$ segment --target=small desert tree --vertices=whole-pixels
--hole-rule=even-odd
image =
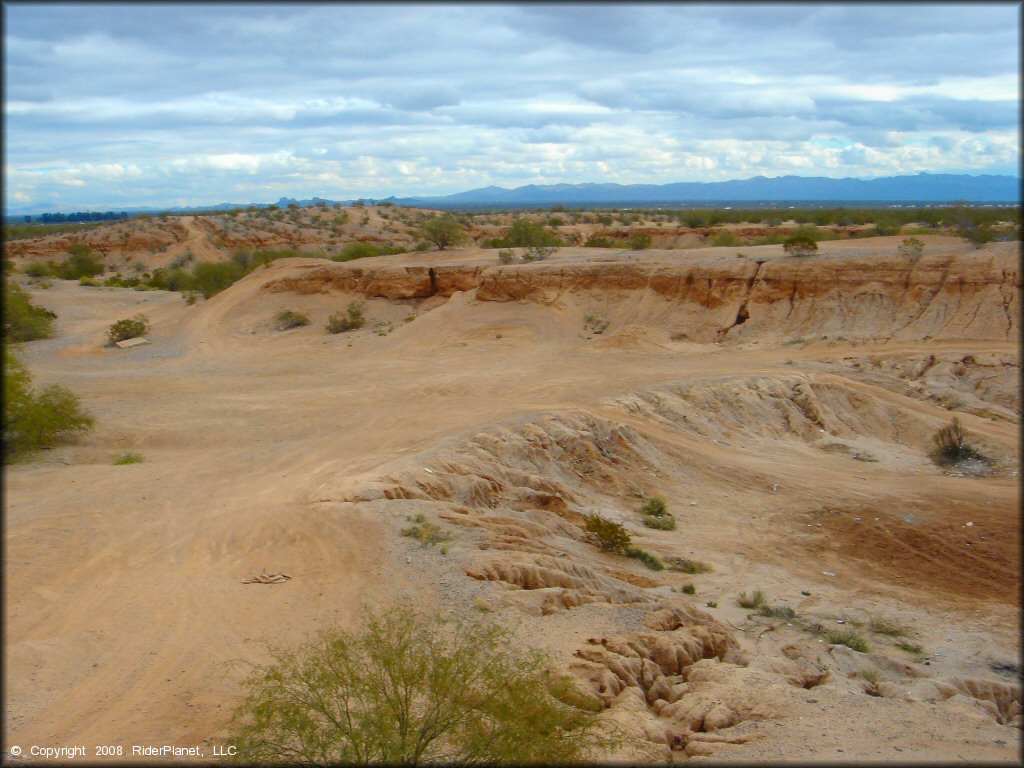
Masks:
[[[445,215],[433,218],[426,222],[422,227],[423,236],[441,251],[465,242],[467,236],[464,228],[460,223],[450,216]]]
[[[565,703],[576,699],[567,679],[545,675],[546,659],[537,652],[517,653],[508,632],[475,618],[450,622],[417,614],[405,605],[388,611],[366,614],[365,630],[358,634],[329,629],[295,649],[271,649],[273,663],[257,667],[245,683],[246,697],[235,713],[230,744],[236,748],[235,761],[247,763],[416,765],[426,763],[475,764],[539,763],[580,761],[586,750],[613,747],[619,740],[598,726],[594,711]]]
[[[32,389],[30,373],[8,345],[4,343],[4,397],[3,438],[5,462],[37,449],[52,447],[92,428],[94,420],[82,407],[77,396],[65,387],[52,385],[36,390]]]

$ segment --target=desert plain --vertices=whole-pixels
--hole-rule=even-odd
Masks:
[[[498,264],[494,250],[475,247],[395,254],[341,263],[319,258],[280,258],[207,300],[187,304],[178,293],[83,286],[68,280],[28,288],[34,302],[57,313],[55,338],[22,344],[22,355],[37,384],[61,383],[78,393],[97,423],[90,435],[5,470],[5,745],[96,745],[209,745],[224,737],[246,662],[266,660],[263,642],[295,643],[324,626],[356,627],[364,606],[407,601],[440,614],[479,613],[510,628],[523,648],[542,648],[605,708],[601,716],[641,732],[646,751],[596,755],[595,759],[714,762],[1017,762],[1020,758],[1019,242],[993,242],[978,248],[960,238],[935,235],[918,260],[897,255],[899,236],[823,242],[817,255],[795,259],[778,245],[608,250],[571,245],[535,263]],[[625,525],[635,543],[664,562],[664,571],[600,549],[583,529],[584,515],[596,513]],[[956,415],[990,464],[944,468],[929,458],[932,436]],[[186,249],[198,260],[224,257],[208,228],[185,216],[178,239],[146,265],[158,267]],[[151,322],[146,344],[125,350],[104,345],[110,323],[143,312]],[[638,508],[653,494],[665,498],[675,530],[645,528]],[[348,333],[325,333],[327,317],[362,301],[367,324]],[[758,590],[794,615],[770,617],[738,605],[737,596]],[[437,525],[448,540],[428,545],[401,533],[417,518]],[[310,325],[279,331],[273,318],[284,309],[308,314]],[[866,641],[865,652],[828,640],[839,631],[854,631]],[[145,455],[142,463],[115,467],[114,458],[130,450]],[[262,573],[289,575],[284,583],[244,583]]]

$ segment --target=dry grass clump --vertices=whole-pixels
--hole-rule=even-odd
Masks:
[[[904,637],[909,635],[909,630],[902,625],[892,620],[881,617],[871,617],[868,627],[873,633],[895,637]]]
[[[334,313],[328,318],[328,322],[326,328],[329,333],[335,334],[361,328],[365,323],[364,306],[362,302],[354,301],[347,306],[344,314],[338,312]]]
[[[142,454],[135,452],[127,452],[114,460],[113,465],[126,465],[140,463],[144,462],[144,457]]]
[[[759,607],[759,613],[764,616],[772,618],[780,618],[790,620],[796,618],[796,611],[792,608],[788,606],[771,606],[766,604]]]
[[[740,607],[748,609],[758,609],[765,605],[767,601],[767,595],[760,589],[756,589],[749,597],[745,591],[740,593],[737,598],[737,603]]]
[[[279,312],[275,318],[277,328],[282,331],[298,327],[306,326],[311,322],[307,314],[285,309]]]
[[[655,555],[637,547],[628,547],[625,552],[626,556],[631,558],[640,560],[649,568],[656,571],[664,570],[664,566],[660,559]]]
[[[666,566],[668,570],[690,574],[695,574],[711,572],[713,567],[703,562],[680,557],[669,558]]]
[[[986,460],[969,441],[970,435],[967,429],[963,427],[958,418],[954,417],[951,424],[941,428],[934,434],[932,440],[933,446],[932,457],[935,462],[941,465],[947,465],[970,459]]]
[[[844,645],[858,652],[865,653],[869,650],[867,643],[859,634],[851,630],[833,631],[826,633],[827,642],[834,645]]]
[[[643,517],[643,522],[646,527],[658,530],[675,530],[677,526],[675,518],[670,515],[657,516],[651,515],[647,515]]]

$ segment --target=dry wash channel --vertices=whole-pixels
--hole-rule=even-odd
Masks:
[[[39,381],[59,381],[79,391],[101,425],[90,438],[8,474],[8,733],[22,740],[150,738],[183,743],[221,736],[239,681],[221,662],[262,658],[253,638],[292,643],[324,624],[354,625],[361,605],[409,596],[440,611],[479,611],[515,629],[522,645],[546,648],[606,717],[636,731],[645,747],[622,757],[765,759],[1011,759],[1019,731],[1017,470],[1020,290],[1015,243],[980,248],[932,237],[921,260],[898,259],[893,240],[884,238],[826,244],[817,258],[788,259],[777,246],[750,247],[742,260],[730,249],[625,253],[565,248],[546,262],[502,267],[485,251],[389,256],[345,264],[290,258],[259,269],[220,295],[190,307],[173,294],[58,286],[32,297],[60,315],[58,339],[33,343],[26,357]],[[942,468],[928,457],[931,435],[956,414],[991,461],[984,473]],[[104,350],[101,333],[111,321],[144,309],[153,322],[150,344],[131,350]],[[589,514],[620,522],[643,557],[604,552],[585,528]],[[367,324],[348,333],[326,334],[327,317],[362,301]],[[638,508],[654,493],[666,498],[675,529],[648,528]],[[273,318],[286,308],[309,315],[310,325],[281,331]],[[145,463],[117,468],[109,457],[129,449],[145,454]],[[765,593],[768,611],[738,606],[738,595]],[[242,583],[261,573],[290,575],[280,583]],[[434,536],[401,535],[416,525]]]

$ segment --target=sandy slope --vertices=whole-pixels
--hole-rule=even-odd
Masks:
[[[328,623],[354,624],[362,606],[406,596],[451,612],[484,598],[526,643],[548,648],[610,707],[606,713],[643,729],[657,754],[676,759],[711,754],[714,760],[1016,759],[1019,735],[1018,622],[1019,279],[1011,243],[973,250],[952,239],[933,238],[920,265],[894,263],[892,238],[830,243],[793,278],[778,246],[751,248],[742,264],[728,248],[618,255],[568,248],[546,263],[498,269],[489,251],[397,256],[343,265],[305,259],[276,262],[208,301],[187,307],[179,295],[63,284],[33,295],[59,315],[57,338],[27,345],[24,356],[39,383],[61,382],[78,391],[98,422],[88,439],[6,472],[6,744],[194,744],[222,735],[243,669],[224,662],[263,659],[258,640],[293,641]],[[580,511],[622,519],[645,550],[708,562],[711,573],[652,572],[637,562],[600,553],[578,528]],[[931,434],[950,418],[950,405],[999,463],[992,478],[945,475],[924,455]],[[101,347],[109,322],[141,310],[153,321],[151,344],[122,352]],[[799,623],[757,617],[734,604],[737,592],[756,588],[797,609]],[[643,528],[635,509],[650,492],[666,495],[680,527],[668,533]],[[454,534],[446,555],[397,533],[418,512]],[[866,627],[871,615],[899,620],[928,655],[927,664]],[[813,625],[833,628],[858,620],[873,653],[861,654],[822,642]],[[349,334],[324,334],[325,317],[355,299],[366,301],[368,327]],[[271,320],[282,307],[307,311],[312,325],[279,333]],[[293,576],[283,585],[241,584],[264,569]],[[863,669],[881,671],[880,697],[866,695]],[[145,454],[142,465],[111,466],[126,449]],[[598,314],[610,321],[603,334],[592,333],[585,318]],[[695,583],[694,597],[673,589]],[[736,325],[741,303],[751,318]]]

